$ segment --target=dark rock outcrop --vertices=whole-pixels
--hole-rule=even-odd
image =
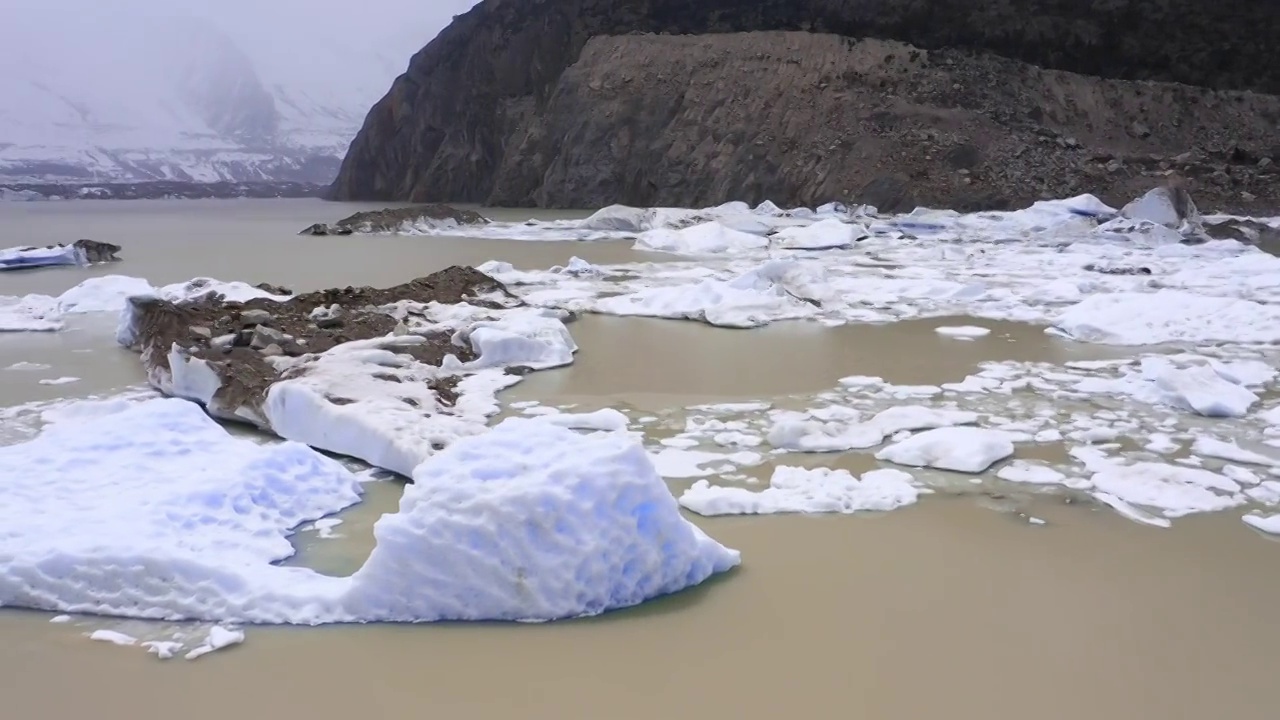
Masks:
[[[368,116],[332,189],[334,198],[593,206],[611,203],[693,205],[732,200],[796,203],[874,196],[902,206],[923,203],[987,207],[1100,188],[1122,199],[1170,168],[1185,172],[1201,200],[1226,207],[1272,202],[1280,110],[1274,97],[1211,90],[1280,92],[1280,59],[1267,39],[1280,34],[1280,12],[1267,0],[1227,3],[1204,0],[1122,0],[1088,5],[1040,0],[1014,4],[1003,0],[610,0],[485,0],[425,47]],[[1100,81],[1097,77],[1185,83],[1202,87]],[[852,41],[866,36],[904,41],[920,48]],[[803,34],[715,35],[760,30],[798,30]],[[1179,158],[1190,151],[1204,168],[1187,169]],[[1042,70],[1025,64],[1097,76],[1083,77]],[[688,37],[643,36],[645,32],[692,34]]]
[[[473,211],[442,204],[430,204],[398,208],[388,208],[377,211],[362,211],[331,224],[317,223],[306,228],[299,234],[320,236],[333,235],[350,235],[354,233],[388,233],[397,232],[407,227],[422,223],[433,224],[452,223],[458,225],[488,224],[488,219]]]
[[[89,264],[112,262],[117,262],[121,259],[117,255],[123,248],[118,245],[86,239],[81,239],[72,244]]]

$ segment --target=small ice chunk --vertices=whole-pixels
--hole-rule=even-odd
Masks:
[[[1221,418],[1243,417],[1259,397],[1251,391],[1225,379],[1210,367],[1195,366],[1179,370],[1169,369],[1157,374],[1154,381],[1159,388],[1181,400],[1182,404],[1197,413],[1206,417]]]
[[[912,476],[899,470],[883,469],[866,472],[860,480],[847,471],[824,468],[811,469],[782,466],[775,468],[768,488],[759,492],[739,488],[713,486],[704,480],[697,482],[680,497],[680,505],[703,516],[724,515],[797,513],[852,513],[862,511],[889,511],[916,502],[919,492],[912,484]]]
[[[104,629],[100,629],[93,632],[89,635],[90,640],[108,642],[116,645],[125,646],[133,646],[139,642],[136,638],[120,632]]]
[[[181,642],[169,641],[148,641],[140,644],[150,653],[156,655],[159,659],[164,660],[172,658],[182,647]]]
[[[772,238],[776,247],[784,249],[806,250],[847,249],[860,240],[869,237],[871,233],[863,226],[844,222],[834,218],[829,218],[810,225],[785,228],[777,232]]]
[[[1153,433],[1149,438],[1148,443],[1143,447],[1148,451],[1159,454],[1169,454],[1178,451],[1182,446],[1174,441],[1169,435],[1161,433]]]
[[[1245,492],[1250,498],[1260,503],[1267,505],[1280,505],[1280,482],[1268,480],[1262,482],[1255,487],[1246,488]]]
[[[882,386],[887,383],[883,378],[874,376],[849,376],[838,379],[838,383],[842,386],[850,388],[857,388],[878,386]]]
[[[70,623],[73,619],[71,615],[62,614],[51,618],[49,622],[56,624],[61,624]]]
[[[1034,463],[1024,460],[1014,460],[997,472],[997,477],[1010,482],[1030,484],[1040,484],[1044,485],[1061,484],[1067,479],[1066,475],[1042,464]]]
[[[569,414],[546,414],[539,416],[539,420],[570,429],[604,431],[622,431],[627,429],[629,420],[626,415],[616,409],[606,408],[591,413]]]
[[[1241,517],[1244,523],[1264,533],[1276,535],[1280,535],[1280,514],[1267,516],[1257,515],[1248,515]]]
[[[769,240],[761,236],[731,228],[722,223],[713,221],[678,230],[661,228],[644,232],[635,240],[634,249],[644,251],[653,251],[692,255],[716,255],[768,248]]]
[[[209,631],[204,643],[188,652],[184,657],[188,660],[193,660],[212,652],[234,645],[243,643],[245,639],[245,633],[241,630],[235,630],[214,625]]]
[[[876,458],[897,464],[915,467],[927,467],[969,473],[980,473],[999,461],[1014,454],[1014,445],[1008,434],[1000,431],[967,427],[947,427],[927,431],[886,448],[877,453]]]
[[[1222,469],[1222,474],[1234,481],[1243,485],[1258,485],[1261,481],[1261,477],[1249,470],[1235,465],[1227,464]]]
[[[1234,507],[1243,502],[1240,485],[1227,477],[1202,469],[1147,462],[1126,466],[1114,465],[1093,475],[1092,482],[1098,491],[1109,494],[1129,504],[1160,510],[1165,517],[1175,518],[1195,513],[1220,511]]]
[[[81,379],[77,377],[68,376],[59,377],[50,379],[42,379],[37,382],[42,385],[53,386],[67,384],[76,382]]]
[[[827,423],[790,416],[784,416],[774,423],[767,435],[768,443],[777,448],[802,452],[837,452],[874,447],[882,443],[885,435],[882,429],[873,423],[851,423],[831,422]]]
[[[886,437],[904,430],[914,431],[973,424],[979,420],[979,414],[972,412],[955,410],[935,409],[922,406],[908,405],[904,406],[894,406],[879,413],[870,421],[873,425],[878,426]]]
[[[1123,516],[1131,520],[1156,527],[1165,528],[1171,527],[1171,522],[1167,519],[1152,515],[1109,493],[1097,492],[1092,496],[1097,500],[1111,507]]]
[[[342,524],[343,520],[336,518],[322,518],[312,523],[317,532],[317,537],[324,539],[331,539],[339,536],[332,530]]]
[[[992,331],[988,328],[975,326],[942,326],[935,328],[935,332],[946,337],[954,338],[958,339],[971,340],[989,335]]]
[[[1238,463],[1267,466],[1280,466],[1280,460],[1241,448],[1234,442],[1228,442],[1208,437],[1201,436],[1196,439],[1192,446],[1191,451],[1196,454]]]
[[[21,361],[5,367],[6,370],[23,371],[38,371],[51,369],[52,366],[46,364]]]
[[[703,467],[711,463],[726,461],[730,456],[724,454],[675,448],[666,448],[657,453],[651,453],[650,458],[659,475],[665,478],[676,479],[703,477],[714,473],[714,469]]]

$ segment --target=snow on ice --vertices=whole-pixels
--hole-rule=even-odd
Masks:
[[[325,577],[308,569],[275,565],[294,552],[287,536],[298,525],[327,516],[360,500],[360,480],[341,465],[296,442],[260,444],[231,436],[191,402],[159,398],[54,423],[33,441],[0,449],[0,476],[7,493],[0,517],[0,606],[152,619],[311,624],[335,622],[470,620],[547,620],[595,614],[686,588],[739,564],[739,554],[719,545],[681,517],[677,504],[641,446],[620,433],[584,435],[539,420],[509,419],[485,434],[461,440],[416,468],[397,513],[387,514],[374,526],[377,545],[366,564],[350,578]],[[235,630],[211,631],[204,645],[213,650],[243,639]]]

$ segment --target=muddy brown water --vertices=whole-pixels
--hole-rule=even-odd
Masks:
[[[251,629],[246,644],[195,661],[158,661],[141,651],[88,641],[81,627],[49,624],[46,613],[0,611],[0,718],[73,718],[371,717],[430,716],[476,718],[982,718],[1275,718],[1274,676],[1280,626],[1271,619],[1280,603],[1279,545],[1261,539],[1230,513],[1179,520],[1171,530],[1158,530],[1055,497],[1033,498],[1024,510],[1048,522],[1040,527],[966,497],[936,496],[884,516],[693,519],[717,539],[744,552],[744,567],[697,589],[598,619],[540,625],[371,626]],[[503,398],[602,406],[620,402],[656,409],[826,390],[845,374],[879,375],[900,385],[958,381],[984,360],[1066,361],[1115,355],[1047,337],[1037,327],[945,319],[830,329],[791,323],[753,331],[718,330],[684,322],[587,316],[570,327],[582,350],[573,368],[534,375]],[[298,238],[292,234],[311,222],[336,219],[352,210],[306,200],[194,203],[77,203],[0,207],[0,237],[38,244],[84,236],[125,245],[125,262],[105,268],[43,271],[0,277],[0,294],[58,293],[92,274],[121,273],[172,283],[198,275],[292,284],[303,290],[337,284],[391,284],[452,264],[501,259],[529,269],[559,264],[575,254],[597,263],[640,259],[624,245],[391,238]],[[19,361],[49,363],[49,371],[0,371],[0,405],[118,390],[143,379],[133,356],[112,346],[110,320],[86,318],[59,335],[0,335],[0,368]],[[305,541],[299,559],[325,572],[350,573],[372,547],[372,522],[398,502],[396,483],[370,484],[365,505],[346,515],[337,540]],[[943,324],[983,324],[993,335],[972,343],[941,338],[932,329]],[[42,386],[35,381],[60,375],[83,378],[67,386]]]

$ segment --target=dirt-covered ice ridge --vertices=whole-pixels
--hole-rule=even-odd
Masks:
[[[286,297],[264,288],[237,281],[225,282],[209,278],[196,278],[186,282],[156,287],[144,279],[122,275],[106,275],[85,280],[56,297],[32,293],[21,297],[0,295],[0,332],[55,332],[63,329],[68,316],[104,313],[117,314],[124,310],[128,297],[143,295],[154,295],[173,302],[196,300],[216,294],[233,301],[245,301],[258,298],[279,299]]]
[[[0,472],[7,498],[0,512],[0,606],[137,618],[245,623],[420,622],[443,620],[548,620],[596,614],[685,588],[738,565],[738,554],[717,544],[680,516],[676,502],[639,444],[619,433],[584,435],[538,420],[509,419],[486,434],[464,439],[419,465],[396,513],[384,516],[375,527],[377,546],[363,568],[347,579],[274,564],[292,554],[289,531],[360,501],[360,480],[343,466],[298,443],[261,444],[231,436],[193,403],[170,398],[106,406],[51,424],[34,440],[0,449]]]

